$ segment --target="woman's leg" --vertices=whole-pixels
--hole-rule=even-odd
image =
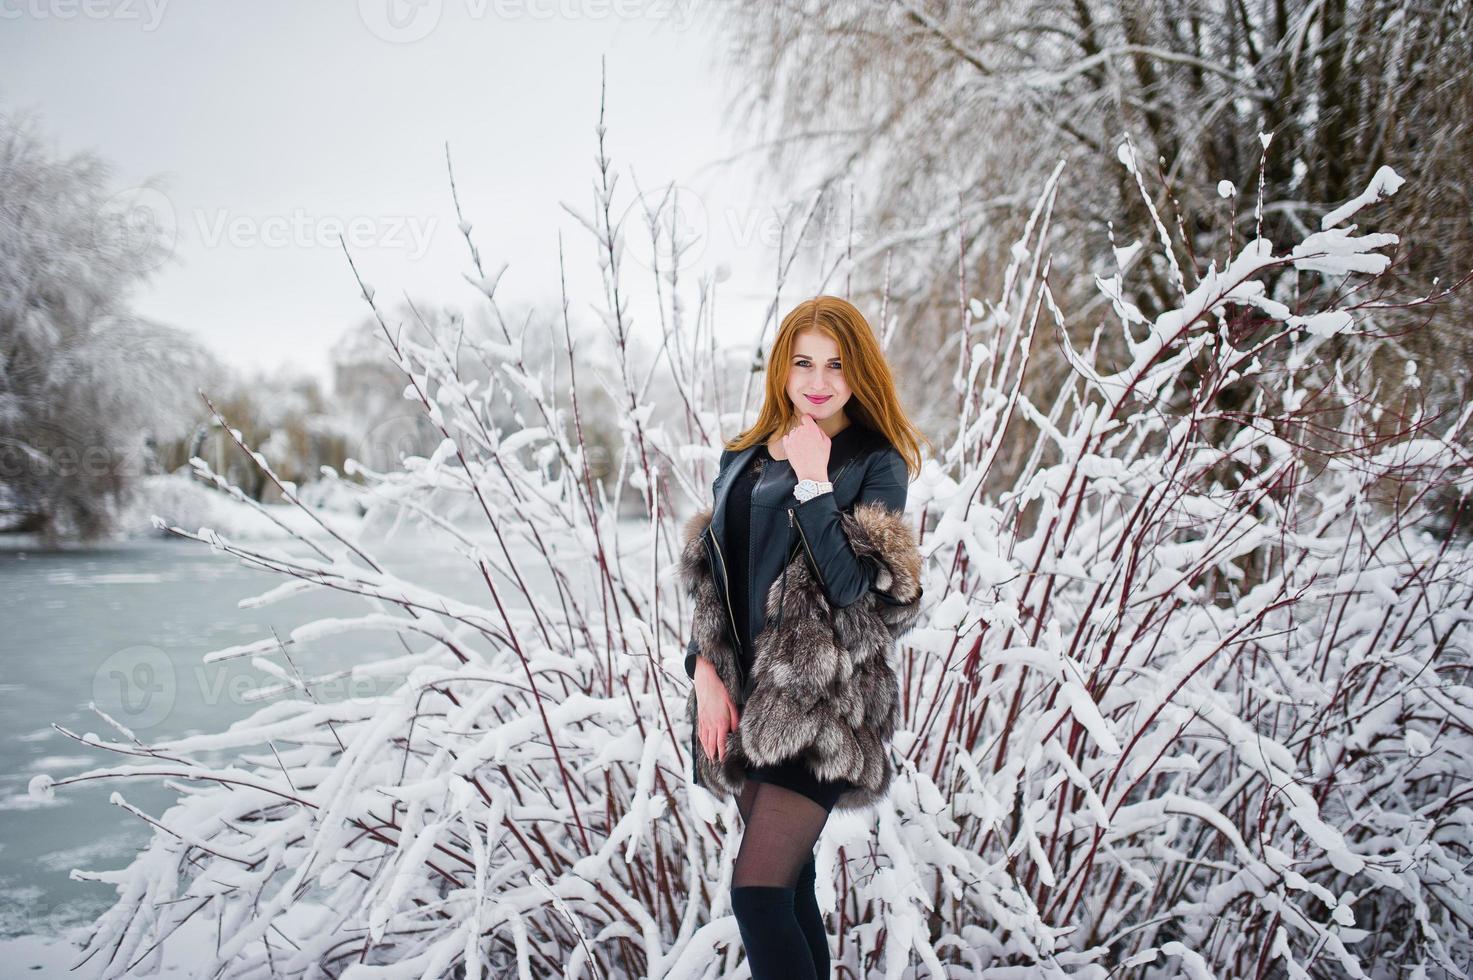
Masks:
[[[811,853],[801,871],[794,897],[795,916],[805,936],[815,967],[815,976],[821,980],[829,980],[831,956],[828,936],[822,914],[816,898],[816,859]]]
[[[831,956],[827,932],[822,913],[816,898],[816,857],[810,852],[808,859],[801,868],[793,899],[795,917],[807,943],[815,966],[816,977],[825,980],[830,976]],[[761,784],[754,780],[748,780],[737,798],[737,804],[745,827],[750,821],[757,788]]]
[[[751,818],[751,811],[755,798],[757,789],[761,785],[757,780],[747,779],[736,800],[744,828]]]
[[[804,864],[812,859],[814,847],[826,821],[829,810],[800,793],[771,783],[759,783],[753,795],[734,869],[731,891],[733,907],[754,980],[791,977],[800,980],[817,975],[810,943],[797,919],[794,896]]]

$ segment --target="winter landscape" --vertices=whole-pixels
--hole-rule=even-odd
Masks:
[[[847,297],[870,318],[912,414],[938,449],[909,487],[906,511],[924,558],[925,613],[897,650],[901,713],[890,796],[871,811],[831,817],[817,850],[817,895],[841,978],[1455,978],[1473,975],[1473,408],[1469,387],[1473,238],[1473,5],[1353,2],[763,3],[624,4],[360,5],[329,22],[279,4],[235,17],[328,46],[351,34],[359,72],[427,70],[509,87],[529,111],[483,146],[474,109],[418,154],[427,172],[377,171],[376,187],[432,187],[434,211],[374,225],[372,203],[320,205],[343,219],[273,251],[259,210],[213,245],[196,196],[118,179],[105,137],[47,132],[49,77],[103,43],[181,75],[208,18],[168,8],[17,6],[0,57],[26,68],[0,90],[0,583],[9,764],[0,801],[3,949],[17,976],[730,978],[751,975],[727,894],[741,825],[735,807],[693,784],[684,656],[693,601],[678,578],[683,523],[709,501],[722,445],[753,422],[765,350],[784,308],[820,292]],[[353,304],[315,327],[168,322],[157,313],[211,271],[288,318],[320,288]],[[519,141],[568,143],[576,179],[537,201],[537,244],[506,215],[541,185],[487,175]],[[517,45],[536,62],[580,51],[571,114],[477,47]],[[306,85],[262,115],[299,113],[330,142],[335,94],[306,55],[281,55]],[[680,120],[717,96],[732,145],[665,147]],[[282,170],[293,202],[347,193]],[[389,227],[415,245],[401,267],[384,260]],[[201,131],[179,145],[245,145]]]

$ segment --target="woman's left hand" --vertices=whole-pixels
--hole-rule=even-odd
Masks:
[[[811,415],[802,414],[798,424],[783,437],[784,451],[798,479],[810,479],[820,482],[827,482],[831,440],[816,423]]]

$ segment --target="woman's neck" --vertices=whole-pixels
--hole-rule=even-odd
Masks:
[[[831,439],[854,423],[842,410],[834,416],[817,423],[820,427]]]

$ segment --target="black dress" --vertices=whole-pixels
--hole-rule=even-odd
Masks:
[[[742,655],[749,658],[755,649],[756,637],[748,636],[749,597],[747,593],[750,518],[753,488],[765,472],[777,468],[768,478],[786,479],[790,486],[797,484],[788,461],[774,459],[764,443],[759,446],[746,467],[733,481],[727,500],[726,523],[732,544],[731,555],[730,597],[739,631]],[[820,781],[800,756],[773,765],[748,767],[745,771],[749,780],[779,785],[802,794],[830,811],[840,794],[857,787],[847,780]],[[852,422],[834,438],[836,448],[853,449],[848,443],[860,434]]]

